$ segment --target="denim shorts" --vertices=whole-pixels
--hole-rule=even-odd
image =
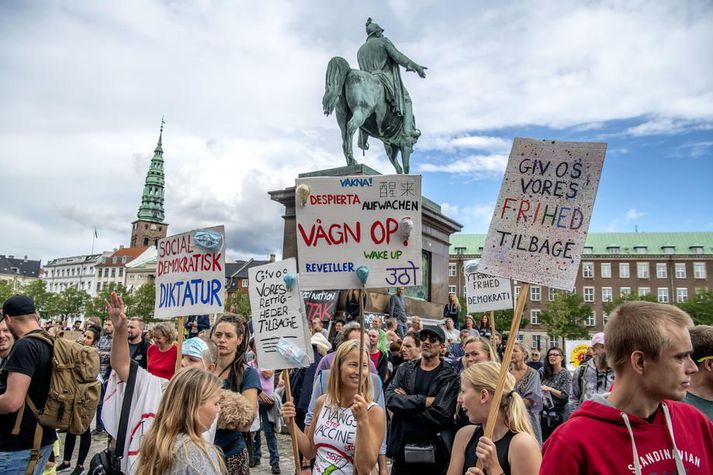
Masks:
[[[30,462],[31,454],[31,450],[26,450],[7,452],[0,452],[0,474],[5,475],[24,475],[25,472]],[[54,443],[44,446],[40,448],[40,459],[34,470],[33,475],[41,475],[52,451]]]

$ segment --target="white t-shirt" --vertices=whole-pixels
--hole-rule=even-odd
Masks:
[[[136,380],[129,417],[129,423],[127,427],[127,439],[121,464],[122,471],[128,475],[135,474],[138,467],[138,458],[140,445],[143,437],[151,427],[156,416],[164,390],[168,384],[168,380],[152,375],[142,368],[137,367]],[[116,372],[112,370],[108,382],[102,410],[102,420],[108,433],[115,439],[118,432],[121,409],[126,384],[117,377]],[[213,443],[217,422],[217,417],[210,429],[203,434],[203,438],[209,443]]]

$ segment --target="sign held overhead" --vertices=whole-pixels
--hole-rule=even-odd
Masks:
[[[513,308],[511,284],[510,279],[486,275],[478,272],[479,259],[474,259],[464,263],[464,269],[466,281],[466,290],[467,312],[470,313],[500,310]]]

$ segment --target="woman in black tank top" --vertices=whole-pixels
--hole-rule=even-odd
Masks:
[[[541,459],[540,447],[533,434],[527,410],[522,399],[514,389],[515,379],[508,373],[504,386],[503,395],[493,433],[492,440],[483,436],[483,428],[486,424],[501,364],[494,362],[473,364],[461,373],[461,390],[458,400],[466,411],[469,421],[477,426],[469,425],[459,430],[455,437],[448,471],[448,475],[476,474],[499,475],[536,475],[539,471]],[[482,463],[482,471],[474,468],[479,459]]]

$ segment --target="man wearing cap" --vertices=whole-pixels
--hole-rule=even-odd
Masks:
[[[575,371],[572,378],[572,389],[569,396],[568,409],[570,414],[580,407],[583,402],[590,399],[596,394],[602,394],[610,392],[614,379],[614,371],[609,366],[607,362],[604,341],[604,332],[599,332],[592,337],[591,345],[593,357],[584,364],[580,365]]]
[[[444,347],[446,339],[444,331],[439,326],[425,326],[418,335],[421,345],[421,359],[402,363],[399,367],[386,392],[387,408],[393,413],[391,429],[388,436],[387,455],[393,459],[392,474],[404,474],[421,473],[438,474],[446,472],[450,455],[450,447],[449,434],[452,427],[459,387],[459,378],[454,368],[444,363],[440,356]]]
[[[125,308],[122,300],[117,294],[113,293],[106,303],[114,330],[111,349],[110,360],[112,371],[107,384],[106,396],[103,402],[102,417],[106,431],[115,439],[117,435],[120,419],[125,384],[129,376],[131,360],[129,347],[128,330],[129,322],[124,312]],[[151,427],[165,389],[168,384],[167,380],[151,374],[139,365],[137,369],[128,427],[132,428],[127,435],[122,462],[122,472],[129,474],[135,473],[137,468],[137,459],[142,438]],[[199,338],[191,338],[183,341],[181,367],[197,367],[212,373],[215,367],[219,355],[213,343],[213,352],[205,341]],[[212,444],[217,422],[217,417],[211,428],[202,435],[206,440]]]
[[[18,413],[23,408],[27,396],[37,408],[42,409],[46,402],[50,384],[52,369],[52,346],[36,338],[25,338],[29,333],[42,332],[33,299],[22,295],[15,295],[4,302],[0,317],[16,340],[13,350],[4,362],[0,374],[0,474],[23,474],[30,464],[37,421],[32,411],[28,408],[24,408],[19,427],[15,430]],[[48,459],[56,437],[54,430],[43,427],[40,453],[33,470],[33,474],[41,474]]]

